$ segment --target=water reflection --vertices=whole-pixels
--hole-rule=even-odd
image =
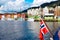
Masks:
[[[38,37],[39,27],[39,23],[32,22],[22,21],[0,21],[0,40],[39,40]],[[37,25],[35,24],[38,24],[38,27],[36,27]]]

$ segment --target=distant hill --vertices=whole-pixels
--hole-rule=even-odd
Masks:
[[[53,7],[60,5],[60,2],[58,1],[53,1],[49,3],[45,3],[40,6],[42,7],[46,7],[44,6]]]

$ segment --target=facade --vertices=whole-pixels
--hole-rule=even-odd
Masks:
[[[21,18],[21,20],[25,20],[25,13],[15,13],[17,14],[13,13],[3,13],[5,14],[0,14],[0,20],[17,20]]]
[[[37,15],[40,14],[41,10],[41,8],[32,8],[28,10],[27,9],[27,14]]]
[[[49,20],[53,20],[54,16],[54,8],[52,7],[46,7],[44,8],[43,9],[43,13],[44,19]]]
[[[33,20],[40,20],[40,18],[42,14],[42,8],[40,7],[35,7],[37,8],[34,7],[32,8],[28,10],[27,9],[28,19],[29,21],[30,19]]]
[[[47,6],[43,8],[39,7],[40,8],[32,8],[27,11],[28,16],[32,16],[30,17],[34,16],[36,17],[33,17],[34,20],[40,20],[40,18],[47,19],[49,20],[54,18],[54,8],[52,7],[47,7]],[[33,18],[31,18],[31,19],[32,19]],[[29,18],[29,20],[30,20],[30,19]]]
[[[55,16],[60,16],[60,6],[56,6],[55,9]]]

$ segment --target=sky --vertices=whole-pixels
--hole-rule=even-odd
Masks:
[[[0,13],[9,12],[20,12],[29,8],[32,7],[40,6],[42,4],[48,2],[55,1],[57,0],[0,0]]]

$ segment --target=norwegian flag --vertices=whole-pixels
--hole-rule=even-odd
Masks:
[[[40,22],[40,28],[41,26],[40,31],[40,32],[39,36],[40,40],[44,40],[44,34],[48,33],[49,31],[47,27],[47,26],[43,20],[42,18]]]
[[[43,20],[44,19],[41,19],[40,26],[41,28],[40,29],[43,35],[47,33],[48,32],[50,31],[48,30],[47,26]]]
[[[39,36],[40,40],[44,40],[44,37],[40,29],[40,33]]]

